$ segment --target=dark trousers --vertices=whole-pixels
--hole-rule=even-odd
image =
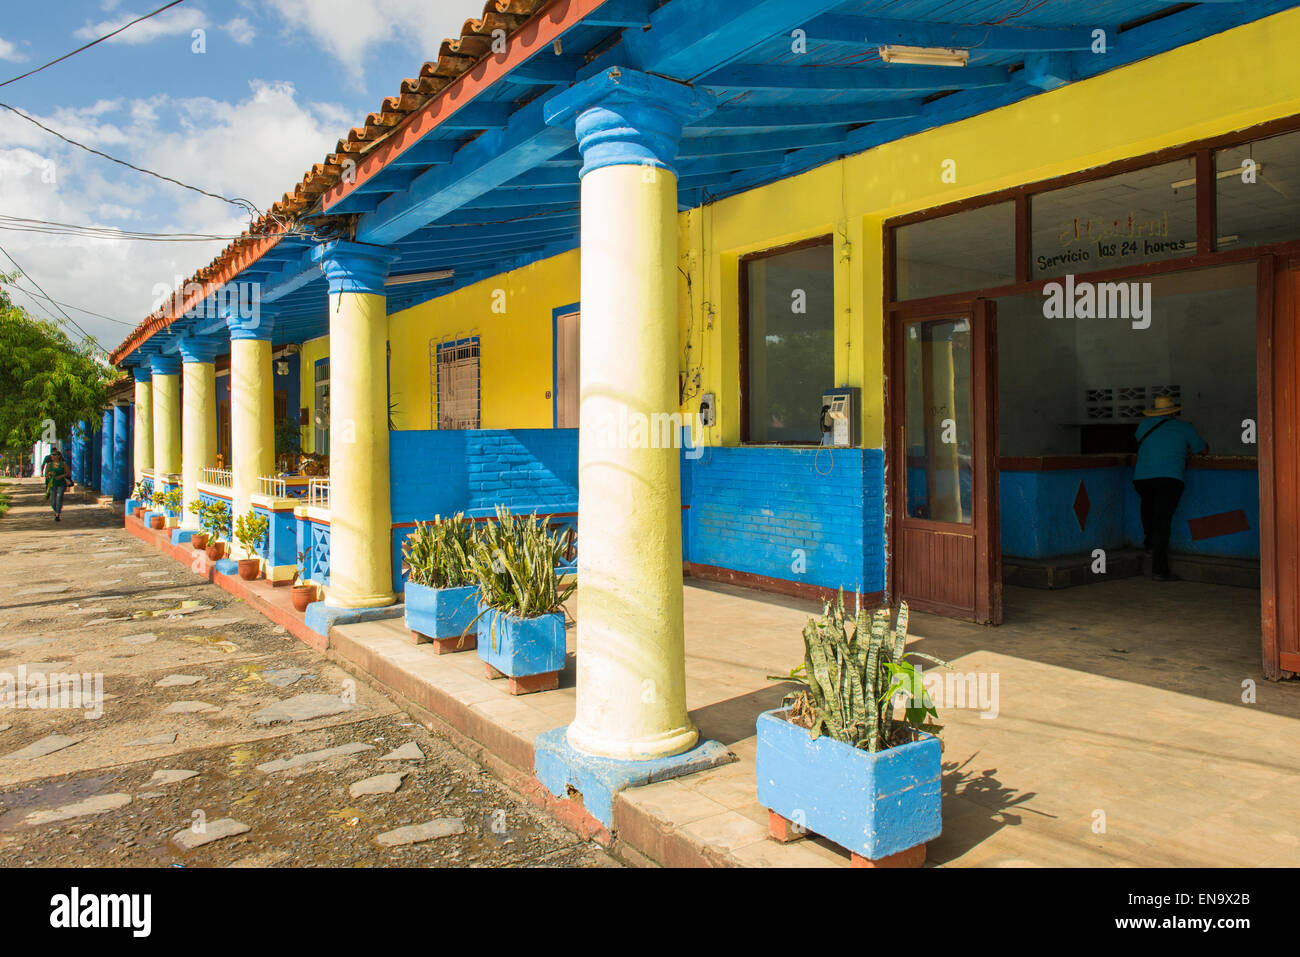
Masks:
[[[65,490],[65,486],[61,485],[54,485],[51,489],[50,495],[52,508],[56,515],[61,513]]]
[[[1152,570],[1154,575],[1166,575],[1170,573],[1168,554],[1172,520],[1184,488],[1183,480],[1163,477],[1137,480],[1133,483],[1141,501],[1141,515],[1146,545],[1152,549]]]

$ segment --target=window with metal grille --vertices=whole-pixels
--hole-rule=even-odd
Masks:
[[[480,425],[480,338],[476,336],[459,340],[433,343],[437,389],[436,428],[446,430],[478,429]]]
[[[315,405],[313,418],[314,436],[314,452],[319,455],[328,455],[330,431],[329,426],[330,402],[329,398],[330,366],[328,359],[317,360],[314,369],[314,391]]]

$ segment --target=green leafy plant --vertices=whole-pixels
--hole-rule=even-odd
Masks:
[[[910,742],[918,731],[938,733],[937,710],[922,685],[920,672],[910,658],[922,658],[947,668],[947,663],[923,653],[905,651],[909,612],[905,602],[900,606],[895,630],[890,631],[890,609],[882,608],[869,615],[858,598],[853,617],[846,615],[842,590],[834,603],[826,602],[822,616],[810,619],[804,628],[805,661],[787,675],[769,676],[770,680],[794,681],[804,685],[804,690],[787,696],[784,703],[792,722],[809,729],[813,739],[823,734],[870,753]],[[909,700],[903,718],[895,718],[894,698],[901,694]]]
[[[177,487],[169,491],[164,494],[164,506],[167,512],[171,514],[179,515],[183,506],[183,493],[181,488]]]
[[[301,450],[301,428],[290,419],[286,418],[275,422],[274,429],[274,449],[276,457],[287,454],[298,454]]]
[[[204,522],[204,513],[207,506],[202,499],[193,499],[186,507],[189,512],[194,515],[199,524],[201,529],[205,529]]]
[[[262,540],[266,534],[268,527],[268,519],[252,510],[235,518],[234,536],[249,557],[256,557],[256,547]]]
[[[152,493],[151,500],[156,509],[164,509],[166,502],[166,494],[160,489]]]
[[[137,482],[133,487],[129,497],[134,501],[142,503],[148,501],[149,497],[149,493],[145,485],[141,482]]]
[[[200,523],[202,528],[209,533],[210,540],[214,543],[222,537],[228,534],[231,513],[230,508],[224,501],[215,501],[203,505],[200,510]]]
[[[486,522],[475,537],[470,558],[470,566],[482,604],[497,611],[523,618],[530,618],[560,611],[563,604],[576,588],[576,583],[561,585],[556,570],[566,549],[561,536],[546,526],[535,513],[528,517],[515,516],[501,506],[496,507],[496,520]]]
[[[448,518],[437,516],[429,523],[417,522],[415,529],[402,544],[402,556],[410,582],[433,588],[454,588],[477,584],[471,566],[471,560],[476,536],[473,522],[465,520],[462,512]]]
[[[308,556],[308,552],[297,552],[297,563],[292,581],[291,586],[296,586],[300,580],[305,584],[308,584],[307,579],[306,564]]]

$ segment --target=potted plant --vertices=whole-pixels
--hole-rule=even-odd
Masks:
[[[143,520],[144,514],[146,510],[146,504],[149,500],[149,493],[142,482],[137,482],[133,487],[130,496],[132,503],[132,514],[136,519]]]
[[[200,499],[194,499],[188,504],[187,509],[197,520],[200,530],[191,534],[191,545],[194,550],[198,551],[206,549],[208,538],[204,517],[205,512],[209,506]]]
[[[315,584],[305,581],[301,584],[298,584],[300,577],[305,579],[307,552],[299,552],[297,556],[298,564],[291,585],[291,600],[294,608],[300,612],[305,612],[308,605],[317,600],[317,589]]]
[[[165,522],[170,527],[173,517],[179,525],[179,518],[183,505],[183,490],[179,487],[175,487],[164,494],[164,508],[166,513]]]
[[[556,570],[565,549],[561,537],[543,524],[535,515],[521,519],[498,505],[496,521],[486,523],[476,536],[469,563],[477,585],[477,653],[485,661],[489,677],[509,677],[509,693],[520,694],[556,688],[565,657],[565,640],[563,603],[576,588],[575,582],[562,586]]]
[[[925,860],[925,843],[941,833],[941,751],[935,707],[922,686],[920,672],[908,658],[924,658],[946,667],[945,663],[922,653],[905,651],[908,614],[906,602],[900,607],[895,629],[890,631],[888,607],[869,615],[859,603],[853,618],[846,617],[842,591],[836,603],[826,603],[823,615],[808,622],[803,631],[805,658],[789,675],[770,678],[801,683],[805,689],[787,696],[781,709],[762,713],[757,720],[756,776],[759,804],[768,808],[772,837],[790,841],[808,830],[851,850],[854,866],[920,866]],[[900,716],[896,709],[905,699],[907,704]]]
[[[403,563],[407,574],[404,596],[405,623],[416,643],[431,642],[437,655],[477,647],[476,621],[477,617],[477,582],[470,564],[475,540],[474,524],[458,513],[447,519],[437,515],[431,523],[416,522],[416,528],[402,544]]]
[[[151,529],[160,530],[164,528],[166,524],[166,516],[163,514],[166,506],[166,495],[160,489],[152,493],[151,501],[154,507],[155,514],[150,515],[149,522]]]
[[[206,548],[206,554],[209,560],[214,562],[223,558],[225,553],[225,544],[219,540],[224,535],[228,534],[230,518],[230,507],[223,501],[214,501],[206,506],[201,513],[201,520],[208,535],[208,544]]]
[[[267,518],[250,509],[247,513],[236,518],[234,528],[234,536],[248,557],[238,559],[238,571],[242,580],[249,581],[256,579],[260,573],[261,561],[256,552],[256,548],[266,534],[268,526]]]

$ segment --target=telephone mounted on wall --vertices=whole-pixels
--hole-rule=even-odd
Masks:
[[[848,447],[856,444],[854,438],[860,428],[860,390],[854,386],[824,390],[822,401],[820,426],[822,434],[821,445],[828,446]]]

